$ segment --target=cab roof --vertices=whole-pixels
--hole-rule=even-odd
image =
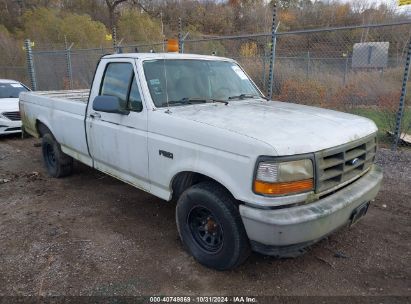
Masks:
[[[106,55],[101,58],[105,59],[128,58],[140,59],[144,60],[157,59],[186,59],[209,60],[233,61],[233,59],[223,57],[207,55],[190,54],[170,53],[122,53],[120,54],[116,54]]]

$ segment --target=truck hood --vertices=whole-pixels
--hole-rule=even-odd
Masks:
[[[19,99],[17,98],[0,98],[0,113],[5,112],[19,111]]]
[[[277,155],[290,155],[314,152],[344,144],[366,136],[377,131],[377,127],[371,120],[355,115],[319,108],[289,103],[272,101],[250,100],[246,101],[231,101],[228,106],[218,103],[176,107],[172,107],[172,115],[234,132],[266,143],[272,146]]]

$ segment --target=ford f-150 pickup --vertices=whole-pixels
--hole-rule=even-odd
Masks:
[[[375,163],[377,126],[367,118],[320,108],[267,100],[247,74],[234,60],[219,57],[182,54],[135,54],[103,55],[97,67],[91,90],[36,92],[29,92],[20,94],[20,109],[25,132],[42,139],[42,153],[47,171],[53,177],[63,177],[72,173],[74,159],[168,201],[176,202],[176,220],[178,232],[186,249],[203,265],[221,270],[234,268],[247,258],[251,250],[274,256],[294,256],[339,228],[352,225],[367,212],[370,203],[378,193],[383,173]]]

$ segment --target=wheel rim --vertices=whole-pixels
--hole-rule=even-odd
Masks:
[[[223,244],[223,231],[220,223],[218,220],[210,210],[204,207],[200,206],[196,206],[190,210],[187,219],[187,223],[189,227],[192,237],[199,247],[208,252],[216,253],[222,248]]]
[[[45,159],[47,163],[50,167],[55,167],[56,162],[56,158],[53,146],[52,145],[47,143],[46,145],[45,143]]]

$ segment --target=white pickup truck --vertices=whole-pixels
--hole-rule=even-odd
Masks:
[[[371,121],[361,117],[324,109],[267,100],[253,82],[234,60],[219,57],[182,54],[136,54],[105,55],[99,62],[90,91],[27,92],[20,95],[20,108],[25,132],[42,139],[42,152],[48,173],[55,178],[72,174],[73,158],[167,201],[176,201],[176,221],[181,240],[188,251],[202,264],[219,270],[230,269],[242,263],[252,250],[274,256],[292,256],[341,227],[355,223],[367,211],[369,204],[377,195],[382,178],[382,171],[374,162],[376,151],[376,125]]]

